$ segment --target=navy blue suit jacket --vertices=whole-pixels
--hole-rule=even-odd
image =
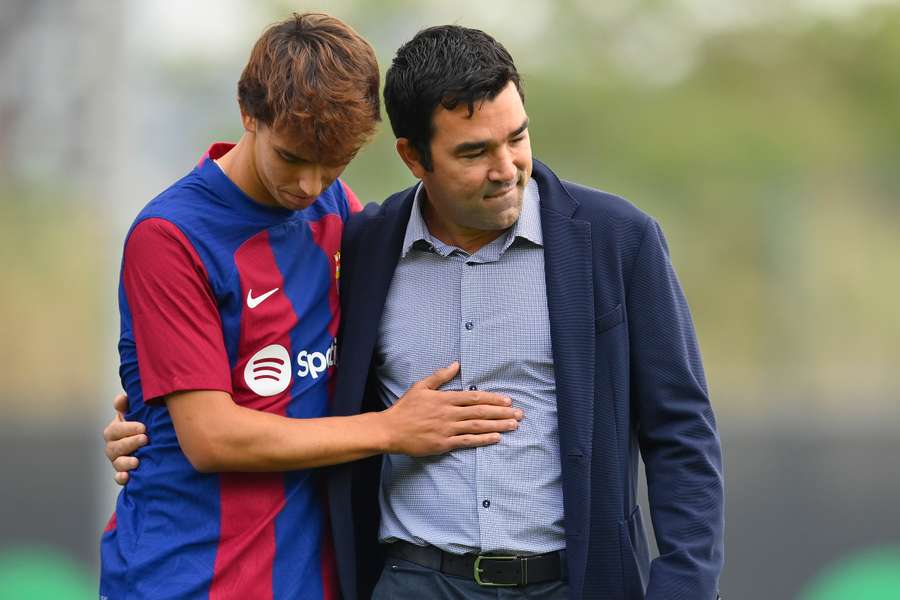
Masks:
[[[720,445],[689,309],[669,259],[667,244],[657,222],[621,198],[558,179],[549,168],[535,160],[533,174],[540,192],[548,306],[556,381],[569,579],[572,599],[714,600],[723,559],[723,483]],[[344,233],[341,282],[342,322],[334,411],[338,416],[381,409],[372,390],[371,364],[384,303],[399,256],[414,196],[413,187],[388,198],[382,205],[371,204],[348,222]],[[376,536],[378,522],[377,489],[381,457],[334,468],[329,479],[329,498],[341,588],[346,600],[368,598],[382,564]],[[660,554],[652,563],[636,494],[639,452],[646,466],[650,510]]]

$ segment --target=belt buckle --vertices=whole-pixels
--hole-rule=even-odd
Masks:
[[[477,555],[473,567],[475,581],[478,585],[488,587],[512,587],[520,585],[520,583],[499,583],[484,581],[481,578],[481,574],[485,571],[480,567],[482,560],[487,560],[510,561],[517,560],[519,556],[506,556],[484,555]]]

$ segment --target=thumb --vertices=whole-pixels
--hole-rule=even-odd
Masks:
[[[419,387],[434,390],[436,390],[446,383],[452,380],[459,372],[460,366],[458,362],[455,361],[447,367],[442,368],[435,371],[430,375],[415,383],[413,387]]]
[[[128,410],[128,402],[127,397],[124,393],[120,393],[114,398],[113,405],[115,411],[120,415],[124,415]]]

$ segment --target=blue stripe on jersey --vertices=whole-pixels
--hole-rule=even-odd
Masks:
[[[315,471],[309,470],[285,473],[285,507],[276,518],[275,541],[277,550],[273,572],[273,590],[275,598],[290,598],[320,600],[323,596],[323,588],[320,553],[322,534],[321,496],[318,492],[318,483]],[[304,562],[297,562],[295,558],[299,553],[304,556]]]

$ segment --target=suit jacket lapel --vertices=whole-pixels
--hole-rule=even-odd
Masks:
[[[348,344],[341,349],[342,364],[335,395],[335,414],[351,415],[360,412],[370,365],[374,352],[381,318],[390,284],[398,262],[415,192],[414,187],[386,201],[380,214],[372,218],[373,222],[364,230],[347,259],[354,261],[351,278],[344,285],[350,301],[343,306],[349,309],[342,312],[341,344]]]
[[[544,165],[535,160],[533,174],[539,187],[544,248],[547,296],[555,372],[567,543],[573,585],[578,590],[584,573],[591,512],[590,483],[593,429],[595,353],[595,340],[592,245],[590,223],[571,218],[579,205],[568,193],[553,173]]]

